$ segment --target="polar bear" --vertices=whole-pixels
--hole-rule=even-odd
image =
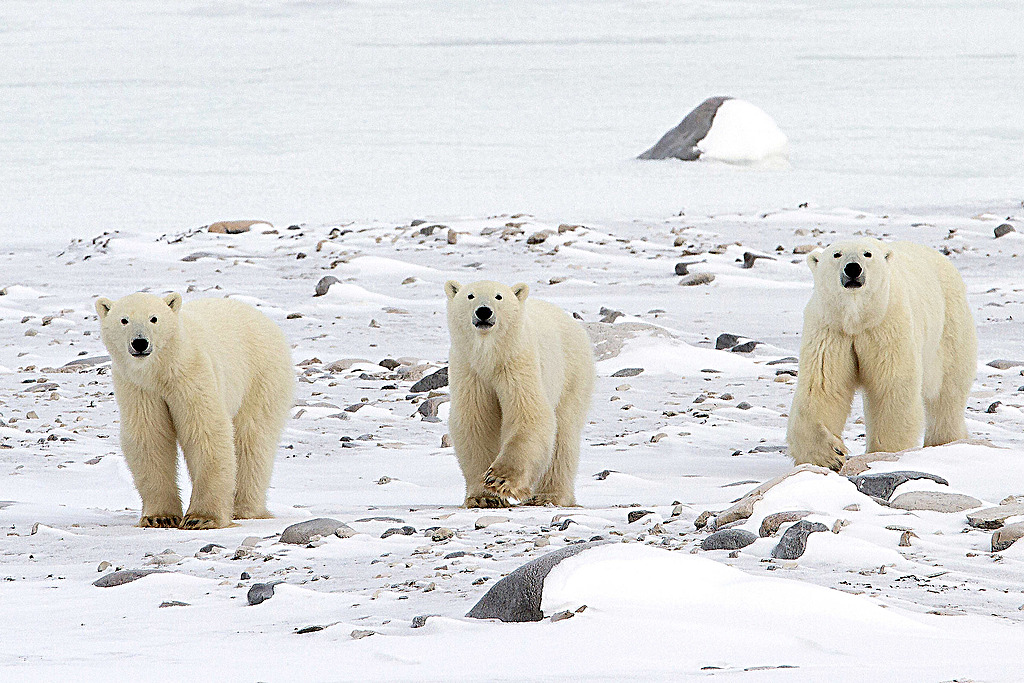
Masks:
[[[925,447],[966,438],[965,406],[976,372],[977,338],[962,278],[949,260],[931,248],[907,242],[883,243],[870,237],[836,244],[812,252],[806,257],[814,277],[813,294],[805,309],[796,393],[789,416],[787,434],[790,455],[797,464],[808,463],[840,469],[848,452],[840,438],[857,388],[863,389],[868,452],[895,452],[919,446],[923,430]]]
[[[102,339],[111,357],[114,387],[121,418],[120,434],[122,450],[144,505],[138,526],[204,529],[230,526],[232,518],[267,518],[266,495],[279,438],[293,402],[294,376],[288,343],[277,325],[248,304],[228,299],[202,299],[183,304],[181,294],[173,293],[162,298],[138,292],[115,301],[100,297],[96,303]],[[177,482],[177,446],[181,446],[192,483],[191,502],[184,517]]]
[[[443,286],[447,295],[447,314],[451,343],[449,364],[451,440],[466,481],[465,507],[505,507],[511,498],[530,505],[575,506],[574,484],[579,458],[580,440],[595,381],[595,365],[590,341],[584,328],[554,304],[528,298],[529,287],[522,283],[509,286],[486,280],[464,286],[452,280]]]

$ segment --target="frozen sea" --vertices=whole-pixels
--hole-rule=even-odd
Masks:
[[[610,219],[782,208],[806,202],[821,208],[1008,212],[1024,196],[1024,7],[1016,0],[716,2],[417,2],[124,0],[77,2],[6,0],[0,8],[0,235],[65,238],[124,228],[163,232],[242,216],[280,223],[526,212],[551,218]],[[747,99],[771,114],[790,139],[792,169],[781,171],[674,162],[639,162],[634,159],[706,97],[721,94]]]

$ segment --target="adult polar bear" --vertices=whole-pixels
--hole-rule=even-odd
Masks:
[[[577,470],[581,435],[595,380],[595,365],[589,340],[584,328],[553,304],[528,298],[529,286],[521,283],[511,287],[487,280],[464,286],[453,280],[443,286],[447,295],[447,313],[451,342],[449,376],[451,398],[450,427],[452,442],[466,482],[465,507],[505,507],[511,497],[527,504],[575,506],[574,483]]]
[[[962,279],[950,261],[930,247],[904,242],[886,244],[870,237],[836,244],[809,253],[807,260],[814,277],[813,295],[805,310],[796,393],[790,413],[787,434],[790,455],[797,464],[808,463],[839,469],[848,451],[840,438],[857,388],[863,390],[868,452],[895,452],[919,446],[923,429],[925,446],[944,444],[967,436],[964,409],[976,372],[977,338]]]
[[[139,526],[202,529],[230,526],[232,518],[269,518],[265,499],[279,438],[293,402],[294,378],[288,343],[277,325],[250,305],[228,299],[202,299],[183,304],[181,294],[173,293],[163,298],[139,292],[114,301],[102,297],[96,301],[103,341],[111,356],[115,394],[120,412],[122,450],[144,505]],[[190,504],[184,517],[177,482],[177,448],[180,443],[193,486]]]

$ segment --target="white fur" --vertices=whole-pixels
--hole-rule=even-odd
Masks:
[[[867,238],[835,244],[807,255],[814,278],[814,293],[805,310],[797,388],[788,423],[789,453],[797,464],[810,463],[839,469],[848,451],[840,438],[857,388],[863,389],[868,452],[895,452],[919,446],[924,432],[924,446],[947,443],[968,436],[964,417],[967,398],[976,373],[977,338],[962,279],[950,261],[932,248],[905,242],[887,244]],[[858,289],[846,289],[840,283],[841,271],[853,260],[864,270],[864,285]]]
[[[293,402],[294,378],[288,345],[279,327],[253,307],[231,299],[204,299],[183,304],[179,293],[160,298],[139,292],[113,302],[102,298],[96,302],[103,341],[111,356],[114,387],[120,413],[122,450],[144,504],[139,526],[210,528],[230,526],[232,518],[270,517],[265,500],[279,438]],[[184,517],[177,482],[177,449],[180,444],[193,486],[190,504]],[[133,356],[128,349],[134,338],[147,338],[152,350],[148,356]]]
[[[583,327],[553,304],[528,298],[528,287],[523,283],[511,287],[487,280],[464,286],[450,280],[445,286],[451,346],[449,368],[451,397],[450,430],[453,445],[466,481],[465,507],[508,506],[510,497],[529,504],[575,505],[574,483],[578,465],[580,438],[594,386],[595,368],[590,341]],[[482,305],[494,310],[494,327],[482,330],[473,325],[474,312]]]

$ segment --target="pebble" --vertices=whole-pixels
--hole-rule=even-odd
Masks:
[[[748,531],[740,529],[725,529],[714,533],[703,540],[701,544],[701,549],[706,551],[711,550],[735,550],[743,548],[753,543],[757,540],[757,536]]]
[[[174,600],[169,601],[165,601],[160,604],[159,608],[177,607],[190,606],[190,603]]]
[[[915,471],[892,471],[894,472],[873,473],[847,477],[857,488],[860,493],[885,500],[889,500],[895,489],[908,481],[922,479],[929,479],[943,485],[948,485],[948,481],[936,475]]]
[[[352,639],[360,639],[371,636],[376,634],[376,632],[371,630],[361,630],[357,629],[352,631],[350,635]]]
[[[715,346],[716,350],[725,350],[730,349],[737,345],[739,342],[740,337],[736,335],[727,333],[721,333],[716,339],[716,344]]]
[[[694,286],[698,285],[709,284],[714,281],[716,275],[706,272],[701,272],[684,276],[680,280],[678,284],[684,286]]]
[[[786,511],[769,514],[762,521],[759,530],[760,537],[769,537],[774,535],[783,524],[801,520],[812,512],[805,510],[797,511]]]
[[[616,378],[637,376],[645,370],[643,368],[635,367],[631,368],[624,368],[615,372],[610,376]]]
[[[329,275],[321,278],[318,282],[315,288],[315,292],[314,296],[318,297],[326,295],[333,284],[341,282],[338,278],[334,276]]]
[[[120,570],[112,572],[94,581],[92,585],[99,587],[110,587],[117,586],[132,582],[150,574],[157,573],[166,573],[165,570],[152,569],[144,570],[139,570],[132,569],[128,570]]]
[[[802,519],[788,528],[771,553],[773,558],[787,560],[794,560],[800,558],[805,552],[809,535],[814,532],[828,532],[828,527],[820,523],[812,523]]]
[[[901,494],[891,501],[889,505],[893,508],[907,510],[921,510],[948,513],[962,512],[971,509],[981,507],[982,502],[974,497],[962,494],[930,491],[914,491]]]
[[[1018,515],[1024,515],[1024,503],[1013,503],[987,508],[967,514],[967,520],[970,526],[981,529],[996,529],[1003,526],[1006,520],[1010,517]]]
[[[627,518],[629,525],[639,520],[648,515],[652,514],[652,511],[646,510],[633,510],[628,513]]]
[[[247,599],[249,605],[257,605],[273,597],[274,595],[274,588],[276,582],[272,583],[256,583],[248,590]]]
[[[1019,522],[1007,525],[995,531],[992,537],[991,544],[992,552],[999,552],[1009,547],[1015,542],[1024,536],[1024,522]]]
[[[419,393],[433,390],[448,386],[449,382],[448,377],[448,368],[444,367],[439,370],[424,377],[411,386],[410,391],[414,393]]]
[[[409,536],[413,535],[417,532],[414,527],[408,525],[400,527],[393,527],[386,530],[381,536],[382,539],[387,538],[393,535],[404,535]]]
[[[282,533],[280,539],[282,543],[301,545],[307,544],[313,535],[324,537],[335,533],[338,529],[346,526],[343,522],[330,518],[316,518],[288,526]]]
[[[511,522],[510,518],[506,516],[494,515],[486,515],[478,518],[474,524],[475,529],[479,530],[495,524]]]
[[[1011,224],[1007,223],[1004,223],[994,228],[994,234],[995,238],[999,238],[1003,236],[1012,232],[1015,232],[1015,228]]]

